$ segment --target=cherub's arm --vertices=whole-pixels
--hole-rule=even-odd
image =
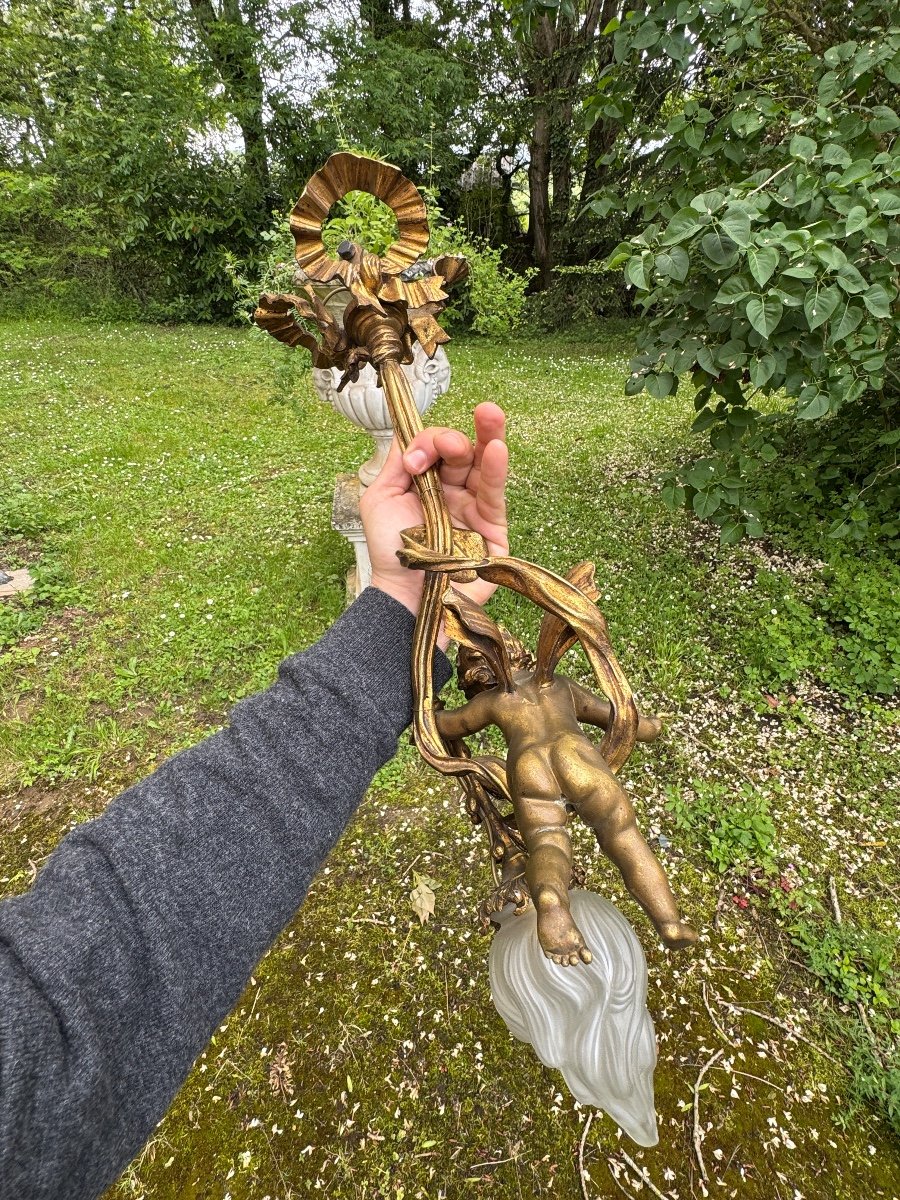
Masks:
[[[611,716],[611,705],[607,702],[569,679],[570,686],[578,720],[605,729],[609,727]],[[640,716],[636,740],[643,742],[654,741],[662,731],[662,724],[658,717],[651,716]]]
[[[490,690],[478,694],[470,701],[458,708],[451,710],[440,710],[435,714],[439,731],[445,738],[456,739],[479,731],[494,723],[495,698]]]

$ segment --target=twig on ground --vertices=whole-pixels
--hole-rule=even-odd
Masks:
[[[721,1173],[722,1177],[726,1175],[731,1165],[739,1150],[741,1149],[742,1143],[738,1143],[733,1149],[725,1166]]]
[[[820,1047],[817,1043],[799,1033],[786,1022],[768,1014],[733,1004],[729,1002],[723,1002],[723,1005],[733,1011],[754,1016],[779,1028],[796,1039],[808,1045],[828,1060],[839,1065],[839,1060]]]
[[[725,1042],[731,1046],[735,1046],[737,1043],[727,1035],[714,1014],[708,1000],[705,980],[701,982],[701,992],[704,1005],[714,1027]]]
[[[885,1064],[880,1052],[876,1036],[872,1028],[862,1001],[856,1000],[855,1005],[858,1015],[872,1046],[872,1053],[883,1068]],[[828,875],[828,891],[833,915],[836,924],[840,926],[843,922],[834,875]]]
[[[723,1066],[714,1068],[721,1070],[727,1074],[742,1076],[764,1084],[784,1094],[784,1089],[768,1079],[740,1070]]]
[[[584,1155],[585,1144],[594,1118],[594,1113],[590,1112],[587,1117],[578,1150],[578,1164],[579,1180],[584,1200],[590,1200],[585,1180]]]
[[[710,753],[724,762],[754,787],[758,786],[759,781],[753,778],[743,767],[714,745],[702,738],[682,729],[678,729],[677,734]]]
[[[402,882],[408,874],[412,868],[419,860],[424,855],[421,851],[411,862],[400,875],[400,882]]]
[[[833,875],[829,875],[827,881],[830,901],[835,922],[840,926],[842,923],[842,914],[837,893],[835,880]]]
[[[647,1168],[639,1166],[624,1150],[618,1150],[621,1157],[653,1195],[659,1200],[666,1200],[664,1194],[652,1183]]]
[[[615,1167],[619,1166],[618,1161],[610,1155],[607,1160],[611,1175],[612,1180],[618,1190],[630,1200],[635,1200],[634,1193],[626,1189],[617,1177],[615,1171]]]
[[[876,871],[875,876],[880,886],[895,896],[900,897],[900,890],[885,881],[880,874]]]
[[[709,1183],[709,1177],[702,1154],[702,1142],[704,1138],[704,1134],[700,1126],[700,1089],[703,1079],[708,1071],[725,1052],[720,1048],[707,1061],[700,1070],[693,1088],[693,1143],[700,1173],[704,1183]]]

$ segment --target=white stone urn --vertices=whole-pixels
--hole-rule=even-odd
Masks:
[[[389,451],[393,435],[383,390],[378,385],[375,369],[367,363],[361,370],[357,381],[346,385],[342,392],[336,391],[342,372],[336,368],[319,368],[312,371],[313,385],[319,397],[371,435],[376,442],[374,454],[357,470],[362,486],[367,487],[379,473]],[[411,385],[417,409],[422,416],[449,387],[451,371],[449,361],[443,348],[439,346],[433,358],[429,359],[420,345],[415,343],[413,362],[402,367]]]
[[[331,525],[353,545],[356,563],[347,578],[347,594],[349,603],[371,582],[371,566],[359,512],[359,495],[378,475],[390,450],[393,434],[386,402],[374,368],[367,364],[361,370],[357,381],[346,385],[340,393],[337,389],[342,372],[335,368],[313,368],[312,375],[314,388],[320,398],[371,435],[375,442],[374,454],[359,468],[358,474],[342,474],[337,477]],[[449,387],[451,372],[449,361],[441,346],[430,360],[420,345],[415,343],[413,362],[402,367],[410,383],[417,409],[422,416]]]

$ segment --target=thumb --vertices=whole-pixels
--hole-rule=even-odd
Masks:
[[[399,495],[405,493],[409,488],[412,482],[412,478],[403,465],[403,458],[399,443],[395,434],[392,441],[390,450],[383,466],[379,474],[366,491],[385,495]]]

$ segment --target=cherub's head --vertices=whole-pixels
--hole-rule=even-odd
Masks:
[[[476,649],[461,645],[458,652],[457,669],[457,676],[459,684],[468,699],[481,692],[497,685],[498,681],[490,661],[486,656]],[[507,630],[500,626],[503,643],[513,671],[534,671],[534,658],[520,641],[512,636]]]

